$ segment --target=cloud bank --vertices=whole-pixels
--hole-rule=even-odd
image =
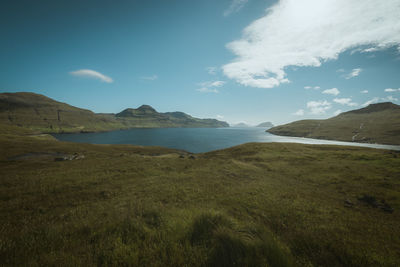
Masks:
[[[400,0],[395,0],[282,0],[267,10],[266,15],[250,24],[244,31],[242,38],[227,44],[227,48],[237,55],[235,59],[222,67],[225,75],[230,78],[245,86],[264,88],[271,88],[290,82],[284,69],[289,66],[306,66],[319,67],[324,61],[337,59],[340,53],[359,46],[386,48],[400,44]]]
[[[81,77],[91,78],[101,80],[102,82],[111,83],[113,82],[113,79],[99,72],[93,70],[87,69],[82,69],[78,70],[70,72],[71,75]]]

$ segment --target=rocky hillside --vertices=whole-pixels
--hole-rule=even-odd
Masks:
[[[226,122],[219,121],[215,119],[203,119],[195,118],[185,113],[181,112],[174,112],[158,113],[155,109],[148,105],[143,105],[136,109],[129,108],[115,115],[118,120],[126,124],[130,124],[135,125],[139,124],[145,127],[230,127]]]
[[[154,109],[146,104],[136,109],[126,109],[120,113],[116,114],[97,114],[90,111],[59,102],[45,96],[33,93],[24,93],[0,93],[0,124],[17,126],[30,129],[39,132],[51,133],[74,132],[83,132],[106,131],[120,129],[150,127],[228,127],[228,124],[214,119],[198,119],[181,112],[175,112],[159,113]]]
[[[274,127],[266,131],[273,134],[287,136],[305,137],[312,138],[345,141],[388,144],[393,144],[400,145],[400,106],[389,102],[372,104],[364,108],[339,114],[338,116],[324,120],[302,120],[279,126]]]

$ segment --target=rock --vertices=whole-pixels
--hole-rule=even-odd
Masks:
[[[57,157],[53,160],[56,161],[63,161],[70,160],[68,156],[64,156],[62,157]]]
[[[184,158],[186,157],[182,154],[178,156],[180,157],[178,158]]]
[[[349,208],[354,206],[354,203],[352,202],[348,199],[346,199],[344,203],[345,208],[346,207],[350,207]]]
[[[54,161],[60,161],[75,160],[84,159],[85,157],[84,155],[80,155],[76,153],[72,155],[62,155],[64,156],[54,158]]]
[[[193,155],[190,155],[189,158],[191,159],[195,159],[197,158]]]

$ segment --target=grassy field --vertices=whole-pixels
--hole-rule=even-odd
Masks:
[[[224,150],[194,155],[181,151],[163,148],[120,145],[96,145],[59,142],[46,135],[27,136],[27,132],[14,133],[12,128],[0,133],[0,256],[2,265],[46,266],[50,265],[69,266],[290,266],[400,266],[400,156],[399,152],[352,147],[272,143],[267,144],[251,143]],[[79,155],[80,159],[60,161],[54,160],[66,155]]]

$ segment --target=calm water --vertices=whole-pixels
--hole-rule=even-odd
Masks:
[[[310,144],[326,144],[347,145],[400,150],[400,146],[379,145],[369,144],[362,144],[347,142],[342,142],[312,139],[293,137],[285,137],[273,135],[264,131],[268,128],[258,128],[254,127],[242,128],[237,128],[231,127],[229,128],[162,128],[140,129],[135,129],[97,133],[73,134],[53,134],[59,140],[66,141],[99,144],[130,144],[148,146],[160,146],[184,150],[195,153],[204,152],[230,147],[249,142],[286,142]]]

